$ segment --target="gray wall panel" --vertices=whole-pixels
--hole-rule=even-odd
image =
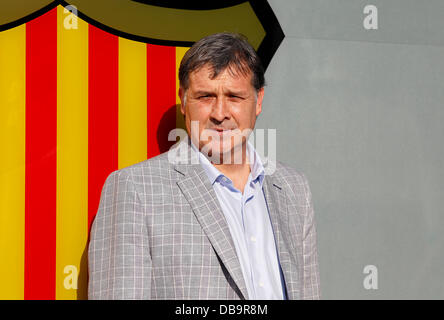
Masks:
[[[413,44],[444,45],[444,18],[444,1],[438,0],[419,1],[415,0],[374,0],[370,1],[362,0],[269,0],[271,5],[286,35],[290,37],[342,40],[383,42]],[[362,23],[365,16],[363,10],[366,5],[375,5],[378,9],[378,30],[365,30]]]
[[[396,44],[406,42],[394,32],[380,43],[365,40],[351,41],[359,31],[346,39],[339,34],[354,17],[354,10],[344,10],[348,1],[332,1],[325,7],[320,6],[328,1],[286,1],[276,0],[271,3],[287,34],[296,36],[286,37],[267,70],[266,77],[268,82],[262,114],[258,118],[257,128],[277,128],[277,157],[307,174],[311,185],[318,227],[319,254],[321,269],[321,286],[324,299],[376,299],[444,298],[444,211],[442,207],[444,184],[444,147],[442,141],[444,134],[444,48],[440,46]],[[374,264],[378,269],[378,290],[366,290],[363,286],[363,267]],[[332,13],[333,3],[339,3],[343,6],[333,14],[344,18],[330,22],[329,31],[319,36],[324,21],[330,21],[328,17],[322,18],[322,14]],[[302,34],[298,27],[316,23],[316,33]],[[432,32],[423,42],[432,42],[437,39]],[[444,7],[436,2],[431,2],[439,10],[444,14]],[[297,13],[302,8],[311,14]],[[313,16],[317,16],[316,21],[309,21]],[[322,37],[340,40],[317,39]]]

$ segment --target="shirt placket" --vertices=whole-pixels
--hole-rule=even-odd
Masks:
[[[257,243],[255,235],[252,234],[251,230],[254,223],[254,217],[251,216],[253,213],[248,210],[248,205],[251,201],[254,196],[254,189],[250,188],[251,179],[251,175],[246,185],[244,194],[242,195],[241,210],[244,223],[244,236],[249,258],[250,274],[251,286],[253,290],[255,295],[252,299],[257,299],[257,275],[255,274],[255,270],[254,265],[257,260],[256,254],[257,248]]]

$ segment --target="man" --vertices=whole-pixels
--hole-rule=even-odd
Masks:
[[[262,160],[247,139],[261,110],[264,93],[264,72],[257,54],[244,38],[235,34],[221,33],[202,38],[185,54],[179,70],[181,111],[184,116],[188,136],[168,152],[135,165],[113,172],[105,182],[97,215],[92,227],[89,251],[89,299],[319,299],[319,277],[316,242],[316,232],[310,191],[304,175],[277,161],[273,175],[266,175]]]

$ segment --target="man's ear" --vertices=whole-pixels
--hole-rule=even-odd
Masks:
[[[261,113],[262,109],[262,105],[264,94],[264,86],[257,91],[256,112],[256,118]]]
[[[185,89],[184,91],[183,87],[179,87],[178,93],[181,103],[180,109],[182,114],[185,116]]]

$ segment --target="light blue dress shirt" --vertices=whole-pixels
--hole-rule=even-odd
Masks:
[[[232,236],[241,267],[248,293],[250,299],[271,299],[275,300],[286,299],[284,280],[277,253],[274,235],[265,198],[262,187],[265,176],[265,171],[259,156],[251,144],[247,141],[247,159],[253,159],[250,164],[250,173],[243,194],[233,185],[232,181],[212,165],[205,155],[200,152],[193,143],[191,143],[192,151],[198,153],[199,160],[211,182],[217,196]]]

